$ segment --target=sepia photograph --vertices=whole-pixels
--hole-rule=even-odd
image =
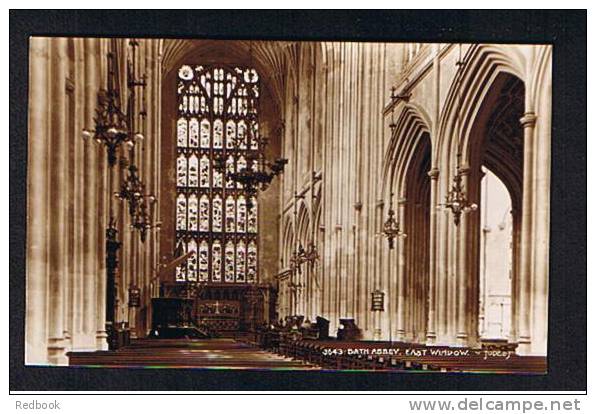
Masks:
[[[152,35],[54,35],[51,31],[26,37],[26,185],[21,189],[24,199],[23,338],[19,350],[25,367],[59,369],[69,375],[160,371],[160,376],[182,372],[235,375],[249,372],[325,376],[327,381],[342,375],[382,375],[433,374],[433,378],[486,374],[499,378],[546,376],[553,362],[551,307],[560,291],[553,291],[551,221],[560,218],[551,208],[553,161],[553,45],[546,42],[461,41],[338,39],[194,36]]]
[[[30,63],[26,363],[78,366],[164,366],[208,368],[414,370],[545,373],[547,353],[551,46],[535,45],[253,41],[175,39],[31,37]]]

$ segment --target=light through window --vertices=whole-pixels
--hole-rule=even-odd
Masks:
[[[176,280],[221,283],[256,283],[258,279],[258,206],[256,197],[247,193],[241,184],[235,182],[213,167],[216,159],[225,160],[225,172],[233,173],[248,168],[256,168],[254,153],[258,152],[258,117],[259,79],[256,70],[249,68],[216,66],[182,65],[178,71],[176,136],[177,148],[176,173],[177,192],[176,205],[176,242],[185,252],[192,251],[197,252],[187,262],[176,269]],[[255,109],[255,113],[249,116],[249,108]]]

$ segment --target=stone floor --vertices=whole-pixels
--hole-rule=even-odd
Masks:
[[[232,339],[219,339],[189,340],[149,339],[133,340],[131,344],[116,351],[72,352],[68,354],[70,366],[117,367],[160,367],[183,368],[232,369],[254,369],[315,370],[320,368],[313,365],[297,361],[255,348]]]

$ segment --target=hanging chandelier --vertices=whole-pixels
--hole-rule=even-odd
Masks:
[[[141,120],[142,127],[146,114],[144,106],[136,114],[135,88],[145,88],[145,78],[136,79],[136,50],[138,43],[133,40],[129,42],[133,59],[127,61],[127,88],[128,106],[125,113],[122,109],[122,97],[118,81],[118,65],[116,53],[116,39],[110,39],[110,50],[107,54],[107,77],[106,88],[101,88],[98,92],[94,120],[94,129],[83,128],[82,137],[86,142],[92,139],[98,144],[106,148],[107,155],[108,179],[107,183],[108,195],[112,191],[119,148],[124,146],[130,150],[131,161],[135,144],[144,139],[142,131],[136,129],[134,122],[137,117]],[[106,230],[106,329],[109,349],[116,349],[119,345],[118,336],[116,331],[118,298],[118,251],[121,246],[118,236],[112,198],[108,196],[109,213],[108,226]],[[136,194],[144,194],[144,187],[136,174],[136,168],[132,164],[128,174],[135,177],[124,182],[118,194],[133,202],[129,207],[134,227],[141,229],[141,241],[145,240],[147,228],[152,210],[149,206],[155,203],[154,197],[137,197]],[[131,298],[137,294],[134,285]],[[136,299],[130,303],[136,306]]]
[[[408,237],[405,233],[401,231],[399,222],[396,218],[396,214],[393,208],[393,198],[394,194],[391,193],[389,206],[388,217],[383,226],[383,232],[388,241],[389,249],[394,250],[394,242],[395,238],[400,237]]]
[[[314,242],[310,241],[306,250],[301,246],[299,251],[298,258],[300,263],[307,263],[311,264],[315,262],[319,259],[319,255]]]
[[[121,201],[128,201],[129,213],[131,217],[131,221],[130,228],[139,231],[141,242],[145,241],[148,230],[160,227],[161,223],[152,223],[153,209],[157,201],[156,197],[152,194],[146,193],[145,186],[138,175],[138,168],[131,164],[128,167],[128,175],[122,182],[120,191],[113,195]]]
[[[278,158],[272,161],[267,160],[265,153],[268,142],[267,138],[259,135],[258,129],[254,127],[255,123],[253,123],[253,128],[250,129],[250,139],[258,143],[258,150],[247,153],[247,166],[234,172],[226,171],[226,177],[231,180],[242,185],[246,192],[250,195],[255,195],[260,191],[265,191],[269,186],[274,178],[283,172],[288,160],[284,158]],[[217,160],[216,167],[221,171],[226,168],[222,157]],[[234,144],[237,149],[240,145],[237,139]],[[252,168],[247,167],[252,164]]]
[[[249,202],[252,196],[257,196],[259,191],[263,191],[267,190],[274,178],[283,173],[285,166],[289,161],[284,158],[278,158],[272,161],[268,160],[266,156],[266,149],[269,142],[267,138],[261,135],[258,130],[256,122],[251,122],[252,126],[248,131],[250,142],[255,142],[258,149],[248,151],[246,158],[247,162],[246,167],[239,168],[237,171],[230,171],[227,167],[224,157],[221,155],[214,159],[214,168],[228,179],[236,183],[240,184],[249,197]],[[245,141],[237,138],[233,140],[233,149],[238,149],[245,146]],[[256,110],[249,108],[249,113],[256,113]],[[250,103],[254,100],[249,100],[249,105],[255,105]]]
[[[130,108],[134,108],[134,99],[129,104],[129,113],[123,113],[120,102],[121,94],[117,86],[116,61],[115,54],[111,51],[107,53],[107,88],[98,90],[96,113],[94,119],[95,129],[83,129],[82,136],[85,140],[92,139],[99,144],[103,144],[106,148],[107,152],[108,166],[112,167],[116,164],[118,148],[122,145],[126,145],[130,148],[134,147],[135,142],[142,140],[144,138],[141,132],[131,130],[132,124],[133,113]],[[132,78],[128,83],[129,89],[145,85],[144,81],[137,81]],[[132,40],[130,45],[133,45],[133,54],[138,44]],[[131,69],[129,61],[129,74]]]
[[[452,211],[454,219],[454,224],[457,226],[460,222],[462,213],[477,210],[477,204],[471,203],[468,199],[462,182],[463,180],[463,176],[461,168],[458,168],[457,172],[453,179],[453,183],[447,195],[443,206]]]
[[[95,129],[83,129],[83,139],[93,138],[98,144],[106,146],[109,169],[116,165],[118,149],[123,146],[129,149],[129,159],[122,159],[120,165],[124,168],[128,167],[128,173],[122,182],[120,191],[114,194],[118,199],[128,201],[131,220],[131,228],[139,231],[142,243],[146,240],[147,231],[160,225],[152,223],[153,211],[153,206],[157,201],[155,195],[145,193],[145,186],[138,174],[138,169],[134,164],[134,153],[135,145],[145,139],[143,131],[147,112],[145,108],[145,95],[146,79],[145,75],[139,76],[136,57],[139,44],[134,38],[128,42],[131,52],[126,63],[127,80],[125,93],[127,109],[123,111],[121,101],[123,95],[118,85],[117,66],[116,56],[113,51],[107,53],[107,88],[98,91],[98,102],[94,119]],[[111,47],[115,50],[115,39],[112,39]],[[110,226],[114,225],[115,219],[110,217]],[[141,98],[139,106],[139,94]]]
[[[445,197],[445,202],[442,206],[452,211],[455,226],[458,226],[461,220],[462,213],[476,210],[478,206],[469,200],[466,193],[463,182],[463,176],[467,169],[462,167],[461,160],[462,151],[461,150],[461,138],[458,133],[456,168],[456,173],[453,178],[453,182],[450,189]],[[456,77],[458,96],[458,112],[456,120],[458,127],[461,127],[461,109],[462,103],[461,88],[461,84],[465,62],[462,60],[461,49],[461,44],[459,44],[459,56],[456,63],[457,69]]]
[[[295,270],[299,273],[301,273],[300,266],[306,263],[313,264],[319,259],[319,255],[314,242],[311,241],[306,249],[304,247],[301,242],[290,258],[290,266],[291,270]]]

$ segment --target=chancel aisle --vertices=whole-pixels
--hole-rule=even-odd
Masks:
[[[541,373],[546,370],[547,333],[551,88],[551,47],[541,45],[450,44],[31,37],[30,62],[26,364],[238,368],[416,370]]]

